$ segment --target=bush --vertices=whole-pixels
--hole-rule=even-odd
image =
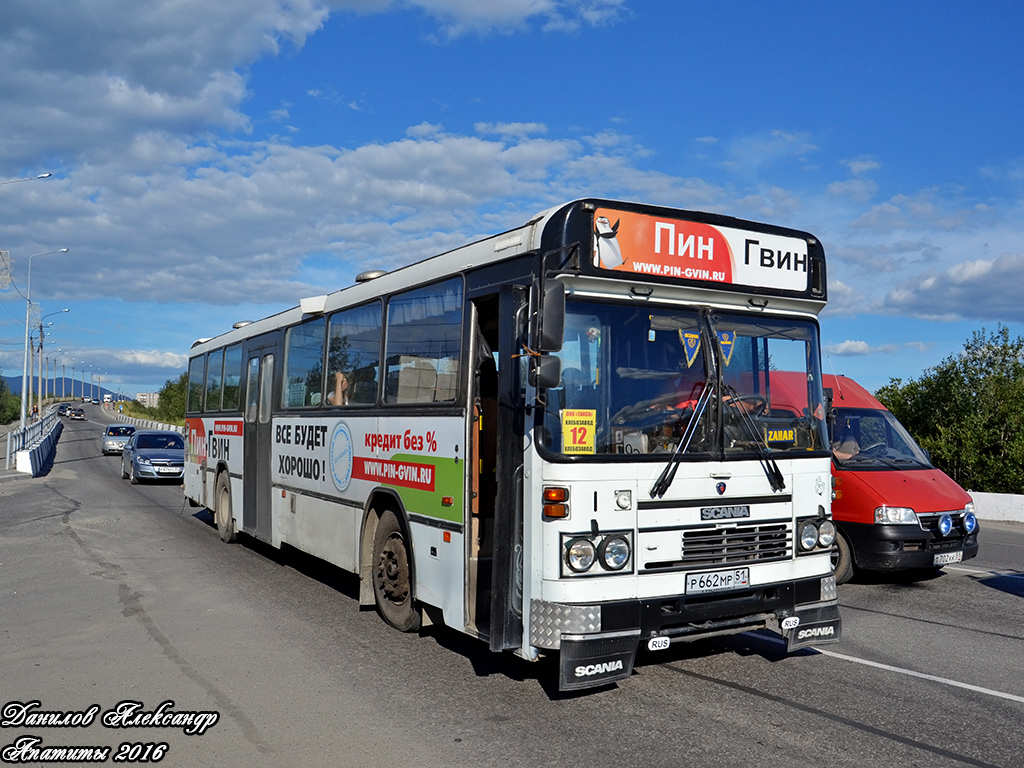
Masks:
[[[937,366],[926,371],[919,380],[905,383],[896,378],[876,393],[876,397],[891,411],[931,455],[934,463],[965,488],[985,492],[1018,493],[1024,477],[1024,338],[1010,339],[1008,329],[1000,324],[996,331],[987,335],[984,328],[965,343],[964,352],[949,357]]]

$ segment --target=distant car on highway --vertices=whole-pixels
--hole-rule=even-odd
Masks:
[[[153,430],[141,430],[135,432],[126,443],[122,452],[122,478],[130,480],[132,484],[137,484],[142,480],[154,480],[161,479],[182,480],[184,475],[185,444],[183,436],[177,432]]]
[[[111,424],[107,426],[101,439],[101,447],[103,455],[122,453],[125,445],[132,435],[136,430],[136,426],[125,424]]]
[[[57,412],[59,416],[68,416],[70,410],[70,406],[66,403],[60,403],[57,408]]]
[[[74,420],[86,420],[85,414],[83,409],[79,407],[79,408],[70,409],[69,411],[68,418]]]

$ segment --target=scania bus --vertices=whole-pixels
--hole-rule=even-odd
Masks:
[[[825,256],[820,242],[809,233],[712,214],[600,199],[581,199],[541,212],[519,227],[388,273],[365,272],[348,287],[194,344],[188,368],[186,496],[210,510],[225,542],[242,533],[277,547],[287,544],[359,576],[359,604],[375,607],[386,622],[405,632],[438,622],[529,660],[557,654],[562,691],[604,685],[630,677],[638,649],[662,650],[671,643],[761,629],[781,634],[790,650],[839,639],[841,627],[830,557],[835,538],[817,317],[826,302]],[[799,407],[774,408],[770,371],[796,371],[801,382]]]

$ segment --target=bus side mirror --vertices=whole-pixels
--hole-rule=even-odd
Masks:
[[[533,286],[533,311],[531,315],[530,336],[534,351],[543,353],[560,351],[563,343],[565,316],[565,289],[562,281],[553,279],[535,280]]]
[[[551,355],[539,355],[530,357],[531,362],[529,370],[529,384],[539,389],[554,388],[559,386],[561,382],[561,359]]]

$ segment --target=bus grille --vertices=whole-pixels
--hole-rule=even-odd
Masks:
[[[724,528],[702,528],[683,530],[681,559],[677,561],[650,562],[645,565],[645,570],[690,569],[736,564],[782,560],[791,558],[793,549],[792,531],[790,522],[777,522],[743,525]]]

